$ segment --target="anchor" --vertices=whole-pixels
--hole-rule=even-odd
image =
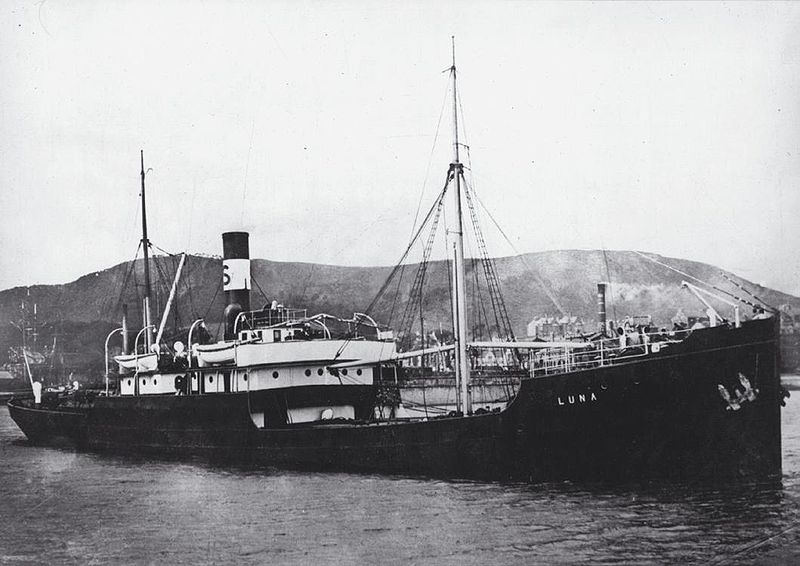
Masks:
[[[721,397],[727,404],[726,410],[731,410],[736,411],[740,409],[745,402],[752,402],[756,400],[759,390],[752,387],[750,380],[743,374],[739,371],[738,376],[742,389],[734,388],[735,397],[733,397],[729,391],[722,384],[718,384],[718,389]]]

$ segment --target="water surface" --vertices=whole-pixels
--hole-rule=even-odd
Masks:
[[[795,391],[783,410],[784,474],[782,482],[728,486],[657,483],[624,486],[560,484],[533,485],[464,482],[343,474],[323,474],[213,467],[197,463],[105,456],[29,446],[3,406],[0,416],[0,564],[51,563],[236,564],[577,564],[686,563],[699,564],[800,563],[800,391]]]

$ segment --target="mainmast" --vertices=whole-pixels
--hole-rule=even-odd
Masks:
[[[141,192],[142,214],[142,242],[144,262],[145,292],[143,302],[143,323],[146,328],[145,332],[146,340],[147,350],[149,353],[153,342],[151,320],[152,320],[150,307],[151,285],[149,263],[149,242],[147,232],[146,205],[145,186],[145,173],[143,155],[143,150],[140,150],[141,160]]]
[[[462,211],[461,182],[463,175],[463,167],[459,159],[458,122],[458,107],[454,37],[452,37],[453,62],[450,70],[453,82],[453,114],[454,158],[450,166],[450,173],[455,184],[456,227],[455,236],[455,260],[454,273],[456,298],[455,303],[454,323],[457,343],[456,381],[460,385],[463,414],[472,414],[471,402],[469,394],[470,366],[467,348],[466,299],[465,282],[463,216]]]

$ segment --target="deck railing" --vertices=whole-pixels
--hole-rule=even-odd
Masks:
[[[625,362],[644,357],[683,341],[693,330],[687,330],[640,332],[631,332],[615,338],[606,338],[587,343],[586,348],[555,348],[539,350],[531,353],[529,367],[531,377],[582,370]]]
[[[302,320],[307,318],[307,309],[282,308],[282,307],[273,309],[266,309],[258,311],[250,311],[241,314],[242,319],[240,327],[250,329],[261,328],[289,322]]]

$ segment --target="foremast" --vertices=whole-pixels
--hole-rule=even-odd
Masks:
[[[152,320],[150,303],[151,291],[151,284],[149,264],[149,241],[147,231],[146,204],[145,185],[145,172],[143,156],[143,150],[140,150],[141,162],[141,196],[142,218],[142,237],[141,241],[143,250],[144,266],[145,289],[143,303],[143,314],[146,340],[147,352],[150,352],[153,343],[152,326]]]
[[[453,161],[450,165],[449,177],[455,186],[456,228],[454,234],[455,260],[454,271],[455,293],[453,321],[457,344],[456,355],[456,381],[460,389],[461,411],[465,414],[472,414],[471,401],[469,393],[470,373],[470,366],[467,345],[466,296],[464,257],[464,239],[461,188],[461,182],[463,175],[463,168],[459,158],[457,80],[454,37],[452,37],[452,65],[450,69],[453,83]]]

